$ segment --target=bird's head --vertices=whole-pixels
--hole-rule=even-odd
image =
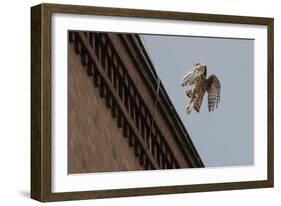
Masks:
[[[202,63],[198,63],[194,65],[196,66],[192,69],[196,70],[202,74],[204,74],[202,75],[206,77],[207,75],[207,68],[206,64]]]

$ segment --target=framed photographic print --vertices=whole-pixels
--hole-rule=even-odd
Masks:
[[[42,202],[67,200],[146,195],[273,187],[273,156],[274,152],[273,139],[273,18],[268,18],[141,10],[53,4],[41,4],[31,8],[31,175],[31,197]]]

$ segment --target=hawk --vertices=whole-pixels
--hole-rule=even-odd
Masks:
[[[217,109],[220,98],[220,93],[221,87],[220,82],[217,76],[215,75],[210,75],[207,79],[207,67],[205,64],[201,63],[197,63],[193,69],[191,70],[186,74],[181,82],[181,86],[183,86],[194,85],[193,89],[186,91],[186,94],[189,99],[190,97],[190,102],[187,106],[186,109],[189,114],[192,110],[193,107],[196,111],[196,112],[200,112],[200,109],[202,102],[204,96],[206,91],[208,92],[208,108],[209,112],[213,111],[216,106]]]

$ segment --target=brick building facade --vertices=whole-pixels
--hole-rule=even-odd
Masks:
[[[190,138],[172,104],[162,84],[158,85],[158,78],[154,68],[138,35],[95,32],[81,32],[69,31],[68,60],[68,173],[120,171],[156,169],[191,168],[204,166]]]

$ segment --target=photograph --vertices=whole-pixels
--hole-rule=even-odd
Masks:
[[[82,173],[171,169],[213,167],[243,166],[254,164],[254,143],[253,128],[254,114],[253,105],[254,93],[253,89],[254,55],[254,40],[243,38],[225,38],[146,34],[122,33],[91,31],[68,31],[68,174]],[[153,90],[153,84],[157,89]]]
[[[274,179],[273,108],[274,104],[273,63],[273,18],[181,12],[110,8],[88,6],[49,4],[41,4],[31,8],[31,186],[31,197],[40,201],[55,201],[183,193],[273,187]]]

